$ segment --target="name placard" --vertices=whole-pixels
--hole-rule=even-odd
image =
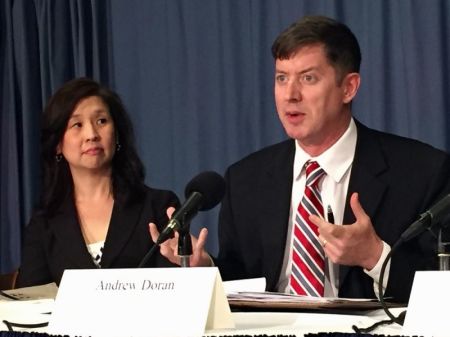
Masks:
[[[234,327],[230,309],[223,288],[221,277],[216,267],[202,268],[167,268],[66,270],[61,281],[49,325],[49,333],[74,336],[109,337],[154,337],[200,336],[208,329],[225,329]]]
[[[409,335],[417,335],[429,337],[446,337],[450,336],[449,306],[450,300],[450,271],[417,271],[415,275],[402,333]]]

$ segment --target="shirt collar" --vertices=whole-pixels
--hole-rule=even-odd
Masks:
[[[338,184],[352,164],[356,147],[357,133],[356,125],[352,117],[349,124],[349,125],[344,134],[340,137],[336,143],[320,155],[316,157],[312,157],[308,154],[299,146],[298,142],[295,142],[296,148],[294,163],[294,177],[296,181],[300,178],[305,163],[309,160],[317,161],[322,168],[326,173],[330,177]]]

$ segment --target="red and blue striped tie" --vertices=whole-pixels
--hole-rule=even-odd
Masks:
[[[309,215],[314,214],[323,218],[324,211],[318,185],[325,172],[320,167],[318,163],[314,161],[308,161],[306,164],[306,179],[305,192],[296,212],[294,222],[294,232],[292,258],[292,270],[290,278],[290,286],[293,293],[298,295],[319,296],[323,296],[324,292],[324,278],[325,255],[318,237],[318,228],[309,219]]]

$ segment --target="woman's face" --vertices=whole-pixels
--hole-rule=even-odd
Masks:
[[[57,147],[57,154],[61,153],[68,162],[72,174],[79,172],[95,172],[100,173],[110,171],[112,159],[115,152],[115,130],[113,121],[107,106],[99,96],[92,96],[81,100],[76,106],[67,124],[63,138]]]

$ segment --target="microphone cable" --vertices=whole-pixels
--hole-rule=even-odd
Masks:
[[[383,309],[387,315],[392,321],[392,323],[396,323],[403,326],[406,313],[406,310],[402,311],[397,317],[392,314],[387,305],[384,299],[383,285],[384,277],[385,270],[388,262],[390,260],[393,253],[403,242],[402,240],[398,240],[394,245],[383,263],[380,275],[378,287],[379,293],[379,299]]]
[[[143,268],[148,261],[154,253],[159,246],[158,242],[155,242],[151,248],[146,254],[139,264],[137,268]]]
[[[447,194],[430,208],[419,216],[419,219],[414,222],[402,233],[400,237],[395,243],[383,262],[380,274],[378,287],[379,301],[383,309],[389,318],[389,320],[378,322],[367,328],[359,328],[354,325],[352,327],[355,332],[369,332],[382,324],[389,324],[396,323],[403,326],[406,314],[406,310],[402,311],[397,317],[391,313],[384,299],[383,284],[384,275],[387,264],[395,250],[403,243],[408,241],[427,230],[434,235],[432,230],[435,225],[438,224],[442,217],[444,217],[448,214],[450,207],[450,194]]]
[[[390,311],[388,306],[384,299],[384,295],[383,286],[384,276],[387,265],[390,260],[393,253],[403,242],[402,240],[398,240],[393,246],[383,262],[382,267],[380,273],[379,281],[378,285],[379,301],[384,311],[389,318],[388,320],[382,320],[373,324],[366,328],[360,328],[355,325],[352,326],[352,329],[357,333],[367,333],[372,331],[376,328],[382,325],[386,325],[396,323],[403,326],[404,321],[406,314],[406,310],[402,311],[397,317]]]

